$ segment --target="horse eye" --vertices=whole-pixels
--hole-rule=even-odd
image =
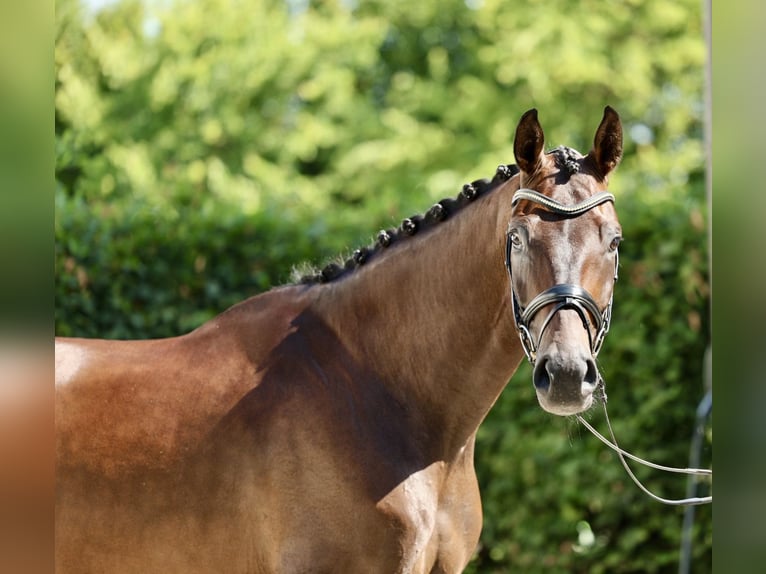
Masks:
[[[522,242],[519,234],[516,230],[512,230],[509,234],[510,234],[510,239],[512,244],[514,248],[519,248],[522,246]]]
[[[609,247],[610,251],[616,251],[619,246],[622,239],[622,238],[618,236],[614,238],[613,238],[611,242]]]

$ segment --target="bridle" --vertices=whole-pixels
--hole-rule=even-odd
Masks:
[[[515,322],[524,351],[530,363],[534,366],[544,331],[558,311],[571,308],[577,312],[588,335],[592,356],[596,358],[610,326],[613,294],[602,313],[592,296],[581,286],[567,283],[555,285],[535,296],[525,307],[521,306],[515,291],[511,261],[512,245],[512,227],[510,223],[506,235],[505,264],[509,275],[511,296]],[[670,505],[698,505],[712,502],[712,496],[702,497],[691,497],[675,500],[662,498],[649,491],[637,478],[627,464],[626,457],[653,468],[665,471],[693,475],[703,475],[712,476],[712,470],[707,469],[667,467],[646,461],[620,448],[613,431],[606,408],[607,399],[604,381],[598,373],[598,380],[605,417],[612,440],[605,438],[578,414],[577,419],[600,440],[617,452],[623,467],[640,489],[655,500]],[[614,202],[614,196],[607,191],[600,192],[576,204],[566,205],[531,189],[521,188],[513,194],[512,207],[522,200],[534,202],[550,212],[567,217],[576,217],[605,202]],[[554,305],[543,323],[536,342],[530,333],[530,323],[539,311],[548,305]],[[614,282],[618,279],[619,257],[615,248]],[[595,327],[596,335],[592,338],[588,315]]]
[[[564,309],[572,309],[577,312],[588,335],[592,356],[595,358],[600,350],[610,326],[612,305],[612,295],[603,313],[599,308],[593,297],[581,286],[567,283],[555,285],[537,295],[523,308],[519,302],[514,285],[511,260],[512,244],[512,231],[510,223],[506,237],[505,265],[509,275],[512,304],[516,326],[526,356],[531,364],[535,364],[537,352],[545,330],[557,312]],[[614,202],[614,196],[608,192],[600,192],[574,205],[564,205],[532,189],[520,188],[512,197],[512,207],[522,200],[528,200],[543,206],[548,211],[562,216],[576,217],[605,202]],[[531,334],[530,323],[539,311],[548,305],[554,305],[543,323],[536,342]],[[619,258],[615,249],[614,281],[617,281]],[[596,336],[591,335],[590,321],[595,326]]]

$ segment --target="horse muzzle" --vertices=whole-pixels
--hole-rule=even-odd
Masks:
[[[538,357],[533,369],[533,381],[540,406],[547,412],[564,416],[576,414],[588,409],[592,404],[594,392],[598,385],[599,375],[594,359],[590,354],[586,355],[580,352],[577,348],[567,345],[552,343]]]

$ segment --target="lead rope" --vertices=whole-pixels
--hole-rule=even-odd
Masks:
[[[627,473],[638,487],[645,493],[653,499],[664,504],[676,506],[687,505],[698,505],[712,503],[712,496],[702,497],[693,497],[675,500],[662,498],[649,491],[638,479],[631,470],[625,458],[629,458],[646,466],[668,472],[692,475],[707,475],[712,476],[712,470],[692,468],[679,468],[664,466],[647,461],[628,452],[619,447],[608,414],[606,405],[607,399],[602,380],[601,385],[603,392],[603,398],[601,402],[612,441],[604,437],[579,414],[575,416],[588,430],[602,442],[617,453],[620,460]]]

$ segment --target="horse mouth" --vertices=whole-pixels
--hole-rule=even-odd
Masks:
[[[584,395],[578,400],[571,400],[565,401],[553,400],[549,394],[536,390],[538,401],[542,409],[549,413],[560,416],[568,416],[581,413],[589,409],[593,404],[593,396],[592,391],[588,394]]]

